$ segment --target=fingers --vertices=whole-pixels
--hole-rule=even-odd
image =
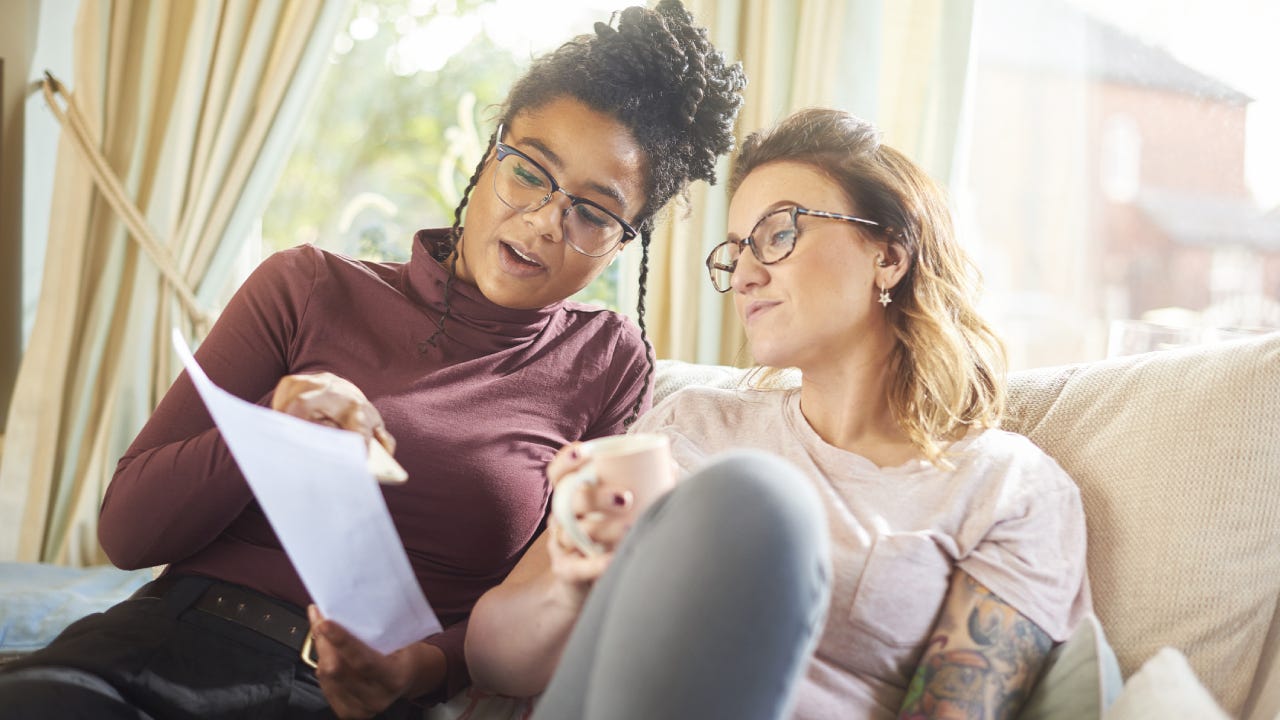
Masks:
[[[396,444],[394,437],[386,430],[385,426],[380,424],[373,429],[373,436],[390,454],[394,455]]]
[[[552,486],[556,486],[566,475],[584,467],[589,460],[588,451],[583,443],[575,442],[562,447],[547,465],[547,474]]]
[[[606,482],[595,485],[587,485],[574,494],[571,505],[576,515],[580,517],[593,512],[614,514],[627,511],[633,503],[633,497],[630,491],[610,487]],[[583,443],[577,442],[565,446],[552,458],[547,467],[547,474],[554,491],[569,474],[586,468],[591,462],[588,446]]]
[[[313,422],[356,432],[368,439],[375,439],[390,452],[394,452],[395,443],[377,410],[354,384],[331,373],[323,372],[312,374],[298,374],[285,376],[278,382],[272,397],[271,405],[273,409]]]
[[[316,653],[318,657],[316,674],[326,698],[338,716],[345,718],[369,718],[385,709],[397,697],[387,681],[389,670],[387,657],[367,646],[338,623],[324,619],[316,607],[311,605],[308,610]]]
[[[593,584],[606,570],[613,557],[613,544],[606,545],[607,551],[598,555],[587,556],[577,548],[558,525],[551,525],[547,531],[551,533],[548,551],[550,556],[552,573],[561,581],[567,584],[577,586]]]

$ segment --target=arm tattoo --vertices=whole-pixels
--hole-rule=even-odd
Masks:
[[[915,720],[938,718],[973,720],[1012,720],[1029,693],[1052,642],[1046,633],[966,573],[960,572],[955,587],[963,587],[973,599],[964,627],[960,627],[945,610],[926,651],[925,658],[909,685],[900,717]]]

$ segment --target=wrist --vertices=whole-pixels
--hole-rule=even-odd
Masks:
[[[593,584],[592,582],[569,579],[553,575],[553,581],[549,598],[551,607],[555,610],[570,613],[575,619],[585,603]]]
[[[445,681],[447,668],[447,659],[441,649],[425,642],[418,642],[404,649],[410,661],[404,664],[407,675],[399,680],[400,697],[411,700],[431,693],[439,689]]]

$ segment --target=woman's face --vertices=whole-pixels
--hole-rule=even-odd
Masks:
[[[846,363],[856,351],[890,340],[884,309],[878,302],[877,280],[891,287],[900,275],[896,267],[880,268],[876,263],[888,251],[885,243],[861,225],[834,219],[800,215],[795,219],[798,232],[793,253],[779,262],[765,266],[747,249],[740,256],[731,280],[735,304],[757,363],[778,367],[793,366],[811,372],[828,362]],[[860,211],[826,175],[807,164],[779,161],[755,169],[743,180],[730,204],[728,239],[739,240],[751,233],[760,218],[778,208],[795,207],[858,216]]]
[[[523,309],[541,308],[565,299],[586,286],[613,260],[622,245],[599,257],[587,257],[564,242],[563,216],[571,201],[562,193],[556,193],[546,205],[534,211],[514,211],[495,195],[496,155],[492,153],[469,199],[457,270],[458,279],[476,285],[489,300],[504,307]],[[568,192],[599,204],[632,224],[644,205],[645,155],[628,130],[618,121],[571,98],[557,98],[539,107],[521,111],[505,129],[501,141],[535,160]]]

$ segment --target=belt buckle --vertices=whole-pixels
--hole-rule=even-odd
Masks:
[[[300,654],[302,661],[313,669],[318,669],[318,655],[315,654],[313,639],[313,632],[311,628],[308,628]]]

